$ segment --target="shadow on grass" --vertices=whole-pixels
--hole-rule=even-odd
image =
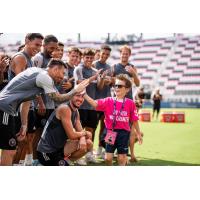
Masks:
[[[128,165],[133,166],[200,166],[200,164],[196,164],[188,163],[179,162],[167,160],[156,159],[152,159],[140,157],[139,159],[138,157],[138,162],[134,163],[131,163]]]
[[[152,159],[140,157],[138,158],[138,162],[130,163],[129,162],[128,166],[200,166],[200,164],[196,164],[186,163],[179,162],[166,160],[156,159]],[[104,161],[101,159],[97,159],[98,163],[94,164],[89,164],[89,166],[106,166]],[[117,160],[118,159],[114,158],[113,163],[114,166],[117,166]]]

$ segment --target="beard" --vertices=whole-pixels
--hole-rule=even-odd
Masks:
[[[74,108],[78,109],[80,106],[76,106],[73,102],[71,102]]]

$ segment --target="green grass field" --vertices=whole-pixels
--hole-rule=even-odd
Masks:
[[[140,166],[200,166],[200,125],[198,117],[200,116],[200,109],[173,109],[179,111],[177,110],[185,111],[186,123],[166,123],[160,122],[155,120],[149,123],[147,122],[140,122],[140,127],[144,134],[144,140],[142,145],[136,144],[135,150],[135,154],[139,161],[129,165]],[[98,141],[96,136],[95,143],[95,148],[97,148]],[[99,160],[99,165],[105,165],[103,161]],[[167,109],[162,109],[162,111],[171,111],[173,110]]]

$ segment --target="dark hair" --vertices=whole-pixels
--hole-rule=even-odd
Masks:
[[[58,46],[60,46],[64,47],[64,44],[62,42],[58,42]]]
[[[18,52],[22,51],[25,46],[25,44],[23,44],[19,46],[17,50]]]
[[[125,83],[126,88],[131,88],[132,87],[132,83],[130,79],[127,74],[120,74],[116,76],[116,79],[126,82]]]
[[[66,69],[68,67],[66,65],[62,60],[58,59],[51,59],[48,64],[47,66],[48,68],[52,68],[56,66],[56,65],[60,67],[59,68],[63,67],[63,65]]]
[[[84,48],[83,55],[83,56],[87,56],[85,55],[90,56],[94,56],[95,55],[95,51],[91,48],[86,48],[85,50]]]
[[[101,50],[107,50],[111,52],[112,50],[110,46],[109,45],[105,45],[105,44],[101,46]]]
[[[38,39],[42,39],[43,41],[44,38],[42,34],[38,33],[28,33],[25,38],[26,39],[31,40],[29,41],[36,39],[37,38]]]
[[[53,35],[49,35],[45,36],[44,40],[44,44],[49,44],[47,43],[53,42],[58,43],[58,39]]]

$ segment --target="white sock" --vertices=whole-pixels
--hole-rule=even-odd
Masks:
[[[24,164],[25,160],[21,160],[20,159],[19,164]]]
[[[31,154],[26,154],[25,159],[25,163],[30,163],[31,164],[33,159],[33,155]]]

